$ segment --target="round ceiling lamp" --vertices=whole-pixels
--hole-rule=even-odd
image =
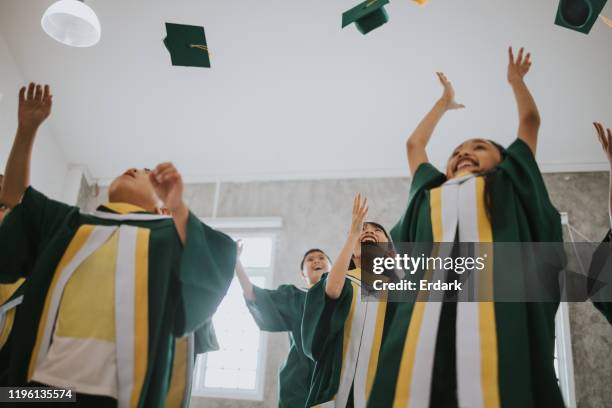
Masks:
[[[89,47],[95,45],[100,40],[101,32],[100,22],[94,11],[81,0],[61,0],[52,4],[45,12],[41,20],[41,25],[43,29],[50,37],[63,44],[75,47]]]

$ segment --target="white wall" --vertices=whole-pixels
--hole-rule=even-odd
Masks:
[[[31,182],[33,186],[51,197],[58,199],[63,198],[64,183],[68,165],[67,161],[54,136],[52,127],[53,115],[40,129],[33,154],[32,175]],[[0,36],[0,161],[0,173],[3,173],[6,162],[15,134],[17,123],[17,97],[19,88],[28,81],[36,79],[23,78],[20,70],[17,66],[2,36]]]

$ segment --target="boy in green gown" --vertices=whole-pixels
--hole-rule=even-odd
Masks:
[[[279,371],[278,380],[278,390],[279,407],[283,408],[304,407],[307,399],[314,366],[314,362],[304,355],[300,333],[302,317],[307,290],[291,285],[282,285],[273,290],[259,288],[251,283],[242,265],[238,259],[236,266],[236,274],[243,290],[247,305],[260,330],[274,332],[289,332],[289,354]],[[331,265],[331,260],[322,250],[314,248],[307,251],[303,257],[301,264],[302,275],[309,287],[318,282],[323,274],[329,272]]]
[[[183,186],[180,174],[171,163],[163,163],[152,171],[131,169],[113,181],[109,189],[110,202],[101,206],[92,214],[83,214],[76,208],[50,199],[29,186],[30,157],[37,129],[50,113],[52,100],[48,86],[30,84],[27,90],[22,88],[19,98],[19,126],[6,169],[0,202],[12,209],[0,227],[0,281],[8,283],[23,277],[27,278],[23,300],[12,333],[19,341],[13,342],[8,371],[8,383],[13,386],[40,384],[73,389],[77,394],[77,406],[160,407],[164,405],[170,379],[170,361],[176,338],[192,333],[209,321],[227,290],[232,279],[236,250],[231,238],[208,227],[188,210],[182,199]]]
[[[421,407],[565,407],[554,370],[554,323],[558,302],[419,302],[394,304],[392,318],[389,324],[369,407]],[[446,174],[439,172],[428,161],[425,148],[437,123],[446,111],[464,107],[455,102],[453,88],[442,72],[438,76],[444,88],[444,95],[414,131],[407,143],[408,157],[413,176],[407,211],[392,231],[393,240],[407,242],[562,242],[560,217],[550,200],[535,158],[538,131],[540,122],[537,107],[523,79],[531,65],[529,53],[524,58],[522,48],[516,59],[509,48],[508,79],[517,101],[519,120],[518,138],[506,150],[486,139],[470,139],[457,147],[449,160]],[[517,259],[510,263],[496,259],[487,265],[493,276],[480,289],[492,293],[505,285],[519,283],[525,260]],[[454,213],[455,223],[449,228],[445,223]]]

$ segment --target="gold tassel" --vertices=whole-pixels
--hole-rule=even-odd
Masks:
[[[198,44],[190,44],[190,48],[195,48],[200,49],[210,54],[206,45]]]

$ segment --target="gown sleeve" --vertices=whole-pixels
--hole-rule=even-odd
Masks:
[[[612,229],[607,234],[603,241],[594,252],[591,264],[589,270],[589,278],[590,285],[588,290],[595,307],[603,314],[610,324],[612,324],[612,302],[604,301],[612,299],[612,243]],[[605,285],[594,293],[594,282],[600,282]]]
[[[213,319],[209,319],[200,327],[194,332],[194,351],[196,355],[213,351],[218,351],[220,348],[212,320]]]
[[[236,243],[228,236],[211,228],[200,221],[194,214],[190,213],[187,228],[187,237],[182,251],[179,270],[180,302],[175,320],[175,336],[180,337],[196,330],[212,317],[228,289],[233,278],[236,259]]]
[[[414,241],[417,235],[423,235],[413,231],[418,230],[419,222],[419,211],[423,209],[422,204],[428,204],[427,191],[442,184],[446,181],[446,176],[429,163],[422,163],[417,169],[412,177],[408,201],[406,208],[400,219],[392,229],[390,233],[394,242],[407,242]]]
[[[277,332],[290,331],[295,321],[302,318],[302,310],[298,310],[296,303],[297,297],[295,290],[300,290],[290,285],[281,285],[278,289],[274,290],[263,289],[256,286],[253,287],[255,295],[255,301],[247,301],[247,306],[256,323],[261,330],[273,332]]]
[[[71,212],[78,212],[78,208],[50,199],[32,187],[28,187],[20,203],[15,208],[11,210],[0,225],[0,283],[13,283],[21,277],[26,277],[30,274],[39,255],[46,245],[59,230]]]
[[[510,180],[513,186],[513,190],[526,214],[529,224],[538,228],[531,228],[533,241],[547,242],[562,241],[561,221],[559,213],[550,200],[541,172],[531,149],[523,140],[517,138],[506,150],[505,156],[498,167]]]
[[[350,311],[353,296],[359,296],[354,290],[349,280],[346,279],[339,299],[330,299],[325,292],[325,288],[327,277],[327,273],[322,279],[309,290],[307,294],[302,321],[301,333],[304,352],[310,359],[317,361],[323,356],[326,349],[333,346],[335,342],[342,339],[343,329]]]

